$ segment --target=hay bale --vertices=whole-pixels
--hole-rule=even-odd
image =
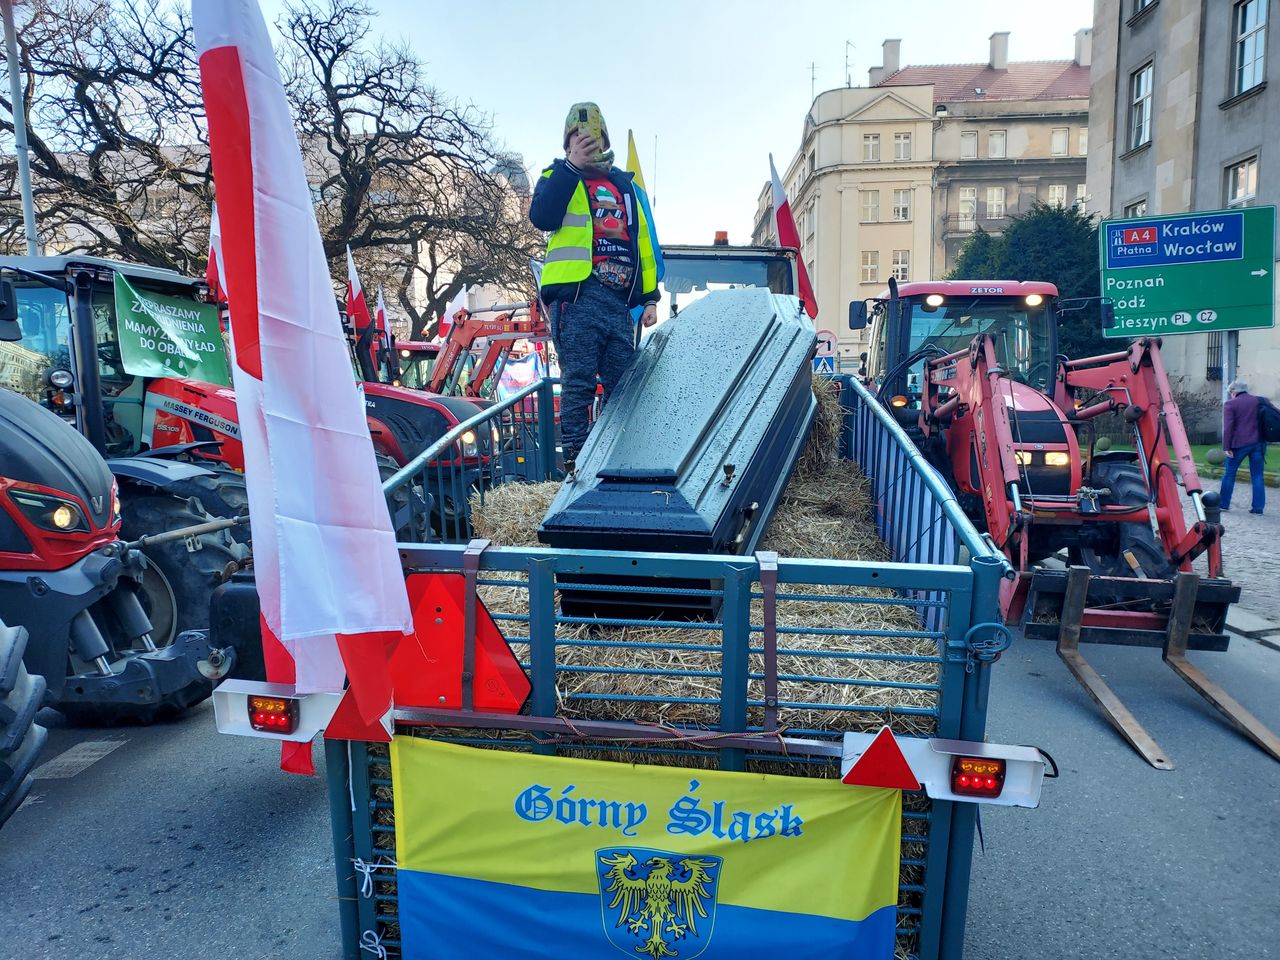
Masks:
[[[693,623],[676,628],[557,623],[559,713],[567,718],[630,721],[714,727],[719,721],[719,629]],[[855,464],[837,458],[843,414],[833,382],[814,379],[819,408],[811,435],[761,544],[783,556],[873,562],[890,560],[890,552],[875,533],[870,485]],[[780,709],[780,722],[786,726],[830,730],[873,729],[890,719],[902,732],[925,733],[932,731],[932,718],[894,715],[893,706],[933,707],[937,691],[878,686],[886,681],[934,685],[938,679],[938,663],[826,658],[798,651],[778,656],[778,674],[814,679],[784,679],[779,681],[779,699],[801,705]],[[936,658],[938,645],[928,638],[859,636],[856,631],[919,631],[917,610],[894,603],[898,595],[883,589],[817,586],[793,589],[816,599],[778,601],[779,627],[850,631],[855,635],[799,632],[780,635],[780,648],[821,653],[897,653]],[[560,487],[558,482],[504,485],[472,498],[474,532],[498,545],[537,547],[537,528]],[[480,595],[491,612],[527,616],[527,591],[519,586],[481,586]],[[579,699],[580,694],[656,697],[651,701]],[[756,599],[751,607],[751,623],[763,624],[763,603]],[[749,698],[763,700],[763,680],[750,681]],[[750,655],[751,672],[763,672],[763,655]],[[875,712],[839,710],[840,705],[881,708]],[[762,723],[762,710],[752,709],[748,722]],[[515,644],[518,656],[528,656],[525,644]],[[754,633],[751,645],[760,646],[763,635]],[[618,669],[643,669],[644,673],[609,672]],[[618,647],[618,640],[642,646]]]

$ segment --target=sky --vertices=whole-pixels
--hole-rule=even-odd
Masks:
[[[711,243],[715,230],[728,230],[731,244],[749,242],[760,190],[769,177],[768,156],[771,151],[781,173],[797,151],[812,93],[844,85],[846,51],[854,85],[866,85],[868,67],[879,65],[883,39],[902,39],[902,65],[986,62],[991,32],[1010,31],[1010,60],[1067,60],[1074,55],[1074,31],[1091,24],[1093,0],[796,0],[658,0],[610,5],[569,0],[469,0],[369,0],[378,14],[375,31],[405,39],[425,61],[429,80],[443,92],[489,115],[496,138],[521,156],[534,175],[561,153],[561,137],[566,110],[575,102],[594,99],[602,109],[619,163],[625,162],[627,129],[634,130],[660,236],[669,243]],[[280,7],[278,0],[262,0],[269,20]]]

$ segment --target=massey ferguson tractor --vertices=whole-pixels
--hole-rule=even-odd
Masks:
[[[1168,664],[1254,741],[1280,761],[1280,740],[1186,660],[1185,650],[1226,650],[1226,612],[1241,592],[1225,576],[1222,555],[1223,528],[1217,493],[1204,492],[1155,338],[1140,338],[1118,352],[1075,361],[1058,355],[1057,330],[1061,316],[1056,287],[1045,282],[967,281],[891,283],[886,297],[850,306],[850,328],[870,327],[870,349],[865,358],[865,378],[933,465],[947,478],[966,512],[1008,557],[1017,575],[1003,586],[1002,605],[1008,622],[1022,626],[1026,636],[1057,640],[1058,653],[1124,736],[1154,767],[1171,768],[1171,762],[1078,651],[1081,641],[1160,647]],[[1117,414],[1130,440],[1115,446],[1097,433],[1098,417]],[[1183,519],[1185,496],[1193,520]],[[1203,576],[1192,565],[1203,557]]]

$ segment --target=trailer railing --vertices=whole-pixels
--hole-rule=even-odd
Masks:
[[[872,486],[878,527],[894,558],[889,564],[755,555],[731,557],[491,547],[478,543],[401,543],[407,574],[464,572],[530,678],[532,693],[524,714],[513,716],[424,707],[400,707],[395,714],[397,732],[482,747],[639,762],[816,776],[839,776],[842,733],[890,724],[901,734],[982,741],[991,666],[1010,636],[999,622],[998,590],[1009,567],[992,545],[973,528],[938,475],[866,389],[848,377],[837,377],[847,414],[842,449],[860,464]],[[400,956],[391,770],[384,745],[330,743],[327,751],[337,865],[346,957],[376,948]],[[922,793],[905,794],[897,929],[898,955],[929,960],[961,956],[976,813],[973,804],[932,801]],[[556,584],[562,574],[628,578],[622,590],[666,591],[671,580],[706,583],[719,611],[715,619],[697,623],[591,619],[561,615]],[[464,432],[513,409],[501,403],[460,427],[386,484],[389,496],[408,488]],[[554,448],[554,435],[536,415],[553,408],[540,398],[531,426],[537,441]],[[534,461],[552,477],[554,468],[544,446]],[[514,406],[536,394],[536,387],[510,398]]]

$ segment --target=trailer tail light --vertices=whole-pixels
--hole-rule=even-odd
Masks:
[[[252,695],[247,698],[247,707],[251,727],[258,731],[277,734],[291,734],[297,729],[299,717],[298,700],[281,697]]]
[[[998,797],[1003,789],[1006,770],[1005,760],[999,759],[956,756],[952,759],[951,780],[951,791],[956,795],[989,798]]]

